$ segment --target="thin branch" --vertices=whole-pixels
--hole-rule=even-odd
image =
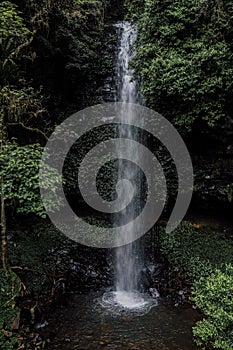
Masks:
[[[36,132],[43,136],[46,140],[47,142],[48,140],[48,138],[45,133],[40,130],[41,129],[36,128],[32,128],[27,126],[21,122],[17,122],[19,123],[10,123],[7,125],[15,126],[20,125],[21,126],[25,129],[31,132]]]
[[[13,270],[17,270],[26,271],[42,274],[44,275],[46,274],[41,272],[27,267],[14,266],[10,268]]]
[[[11,58],[18,55],[21,50],[22,49],[27,46],[31,44],[34,38],[34,36],[36,32],[36,31],[35,29],[32,33],[32,35],[29,40],[26,41],[20,45],[11,53],[10,54],[4,61],[3,64],[3,68],[6,65]]]
[[[58,278],[60,278],[64,276],[64,273],[57,273],[54,271],[50,271],[46,268],[44,268],[44,271],[41,271],[33,269],[27,267],[15,266],[11,266],[11,270],[15,270],[26,271],[41,274],[39,275],[43,275],[53,279]]]

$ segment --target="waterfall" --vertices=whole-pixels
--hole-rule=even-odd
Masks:
[[[134,44],[136,40],[137,36],[137,28],[128,22],[122,22],[116,25],[118,29],[118,52],[116,66],[116,76],[117,87],[116,98],[117,102],[138,103],[138,93],[137,84],[135,80],[133,80],[133,70],[129,66],[130,61],[131,61],[135,54]],[[125,117],[130,117],[129,115]]]
[[[137,314],[149,312],[150,308],[157,305],[157,299],[152,298],[149,294],[140,292],[140,275],[142,270],[143,262],[141,251],[141,247],[135,239],[135,219],[140,212],[143,202],[143,176],[139,167],[135,164],[141,164],[139,161],[139,154],[132,149],[133,163],[124,159],[124,153],[122,149],[116,149],[117,157],[117,182],[127,179],[132,186],[124,187],[118,187],[117,192],[119,198],[123,198],[128,203],[127,198],[132,200],[130,204],[123,209],[120,213],[116,211],[113,215],[113,226],[120,227],[127,224],[127,230],[124,234],[125,240],[125,245],[122,245],[122,234],[120,238],[116,235],[116,239],[115,258],[115,290],[105,292],[102,299],[103,305],[113,312],[119,312],[128,310]],[[120,118],[121,122],[116,128],[117,138],[122,139],[130,139],[141,143],[142,139],[139,130],[132,126],[134,120],[133,105],[140,102],[139,97],[137,83],[133,78],[133,71],[130,67],[130,62],[135,54],[134,44],[137,36],[137,28],[128,22],[121,22],[116,25],[118,36],[118,45],[116,65],[116,75],[114,80],[116,84],[115,102],[123,102]]]
[[[118,47],[118,52],[116,66],[116,81],[117,85],[116,102],[128,102],[122,114],[122,124],[118,129],[118,137],[123,138],[138,140],[139,136],[134,127],[126,125],[132,123],[134,117],[129,103],[138,103],[138,93],[137,84],[133,77],[133,72],[128,65],[135,54],[135,50],[133,46],[135,42],[137,34],[137,28],[128,22],[122,22],[117,25],[119,42]],[[139,287],[139,276],[140,268],[139,249],[137,241],[120,247],[116,249],[116,288],[118,301],[122,304],[126,305],[134,305],[134,296]],[[137,166],[130,162],[124,162],[124,155],[121,150],[118,150],[118,165],[117,169],[118,175],[118,181],[125,178],[133,184],[134,190],[134,204],[124,209],[120,215],[115,215],[114,219],[116,224],[120,226],[125,222],[130,222],[129,228],[125,234],[126,242],[134,241],[134,218],[140,205],[140,175]],[[132,197],[132,193],[123,193],[128,198]],[[137,160],[139,154],[134,154],[134,159]],[[135,188],[137,188],[137,197],[136,192]]]

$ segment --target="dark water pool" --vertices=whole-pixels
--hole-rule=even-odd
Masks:
[[[178,308],[173,307],[169,302],[162,300],[146,314],[138,316],[129,314],[113,315],[100,305],[101,294],[91,294],[87,295],[74,295],[70,297],[69,303],[68,307],[58,310],[52,317],[49,323],[56,335],[48,349],[70,350],[103,349],[119,349],[150,350],[154,349],[163,350],[188,350],[197,349],[192,340],[192,335],[191,330],[196,321],[200,319],[200,315],[194,310],[182,307]]]

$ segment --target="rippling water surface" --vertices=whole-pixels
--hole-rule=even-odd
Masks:
[[[140,313],[135,312],[135,306],[130,312],[129,308],[122,308],[120,312],[116,312],[113,304],[114,294],[98,294],[80,295],[75,295],[70,298],[69,306],[57,312],[50,321],[50,325],[57,335],[50,347],[50,349],[68,350],[107,349],[158,350],[192,350],[197,349],[192,340],[191,328],[200,317],[198,313],[190,308],[175,308],[165,301],[161,300],[156,304],[147,309],[145,304],[138,307],[148,311]],[[144,295],[143,300],[144,303],[149,302]],[[138,295],[138,302],[142,301]]]

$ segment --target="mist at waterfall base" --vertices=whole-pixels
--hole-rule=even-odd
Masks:
[[[140,274],[143,267],[143,257],[142,250],[138,242],[134,240],[135,222],[133,219],[141,209],[142,205],[143,192],[142,175],[137,167],[133,162],[124,162],[124,154],[121,154],[121,150],[117,150],[118,155],[117,170],[117,174],[118,182],[126,178],[133,186],[128,187],[128,189],[118,189],[125,192],[123,197],[123,193],[118,193],[119,198],[124,197],[130,198],[133,190],[134,196],[134,205],[128,206],[121,211],[121,215],[117,214],[113,215],[113,225],[121,226],[126,222],[130,223],[129,227],[124,234],[126,242],[133,242],[119,247],[115,251],[115,291],[106,292],[103,296],[101,303],[105,307],[112,313],[118,313],[127,312],[139,314],[145,314],[154,306],[158,305],[158,293],[155,289],[151,294],[140,293]],[[130,68],[129,64],[135,53],[133,46],[137,36],[137,28],[128,22],[123,22],[116,24],[118,35],[118,48],[116,66],[116,91],[115,102],[125,102],[126,104],[121,116],[122,123],[117,128],[118,137],[121,139],[125,138],[134,140],[140,142],[141,135],[129,124],[133,123],[134,116],[131,109],[130,103],[139,103],[139,97],[137,83],[133,78],[133,72]],[[139,155],[134,152],[134,160],[138,160]]]

